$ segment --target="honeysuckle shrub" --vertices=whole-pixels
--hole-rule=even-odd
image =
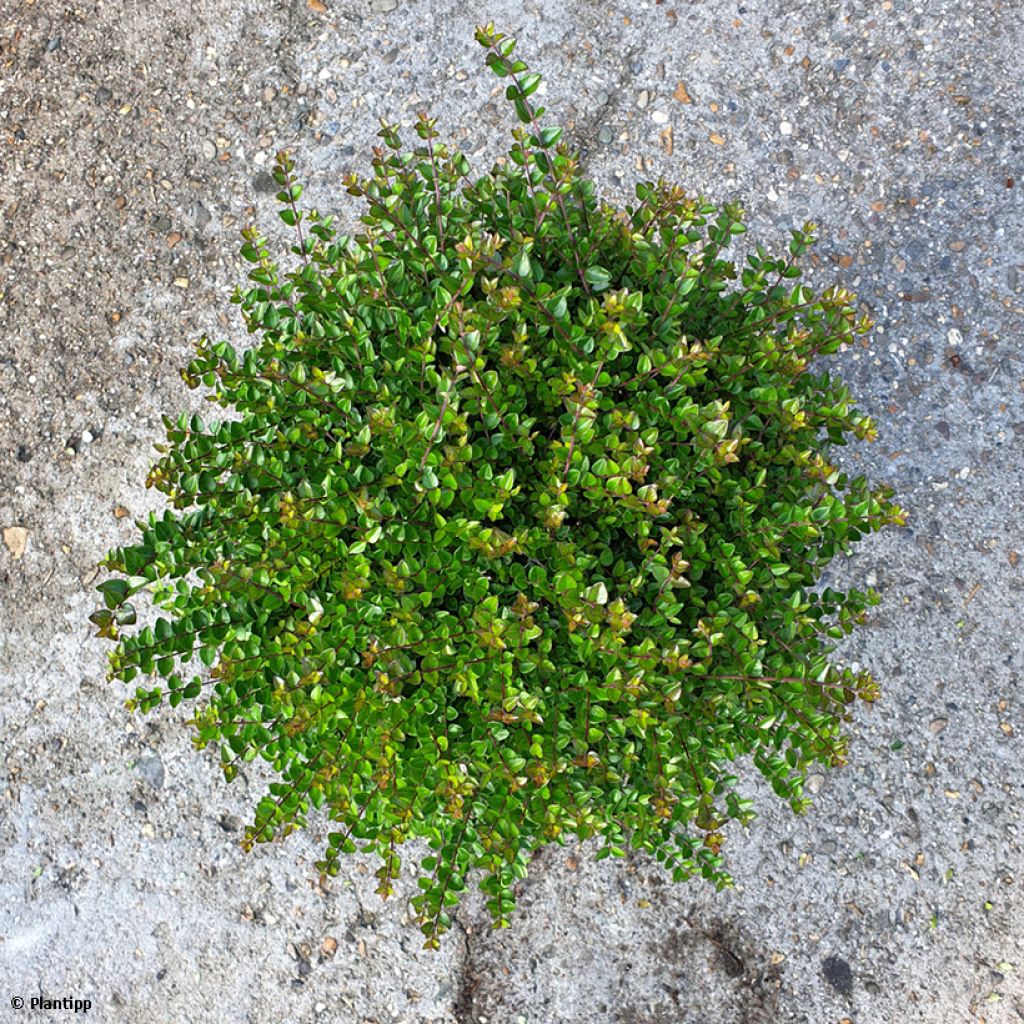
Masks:
[[[274,166],[281,218],[295,230],[289,265],[279,266],[255,227],[242,232],[250,282],[234,294],[254,343],[243,348],[202,338],[183,378],[231,416],[165,418],[167,441],[146,482],[166,495],[170,509],[138,523],[141,539],[108,555],[98,633],[115,641],[110,676],[136,686],[130,707],[190,706],[198,747],[216,743],[227,780],[258,757],[278,773],[245,833],[245,847],[289,834],[317,807],[334,823],[319,870],[332,877],[346,852],[376,850],[380,895],[392,893],[407,839],[429,843],[413,901],[428,947],[436,948],[472,869],[479,869],[494,925],[506,926],[531,852],[544,844],[600,836],[599,859],[635,848],[653,853],[677,881],[697,873],[719,886],[730,883],[720,852],[726,822],[749,823],[753,804],[739,794],[733,763],[745,754],[796,812],[806,807],[802,783],[811,764],[839,765],[847,754],[842,724],[878,691],[873,677],[830,658],[878,595],[820,585],[822,569],[860,537],[902,518],[889,490],[838,470],[829,453],[850,438],[873,439],[874,426],[820,361],[870,329],[850,293],[836,286],[818,294],[800,282],[799,261],[814,241],[812,224],[796,231],[782,256],[753,246],[740,266],[727,253],[745,228],[737,205],[716,206],[663,181],[636,185],[637,204],[620,211],[598,201],[557,127],[543,126],[532,100],[541,78],[512,55],[516,43],[487,25],[476,34],[519,119],[508,158],[474,179],[465,155],[440,141],[433,119],[419,115],[417,148],[404,152],[397,126],[383,122],[371,177],[343,180],[363,208],[359,235],[338,235],[330,217],[298,207],[302,191],[287,153]],[[147,590],[163,615],[139,630],[132,595]]]

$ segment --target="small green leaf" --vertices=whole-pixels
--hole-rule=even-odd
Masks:
[[[109,579],[98,585],[96,589],[102,594],[107,608],[112,609],[116,608],[126,599],[129,593],[129,587],[127,581],[123,579]]]
[[[531,73],[524,76],[520,82],[521,96],[528,97],[536,91],[541,82],[541,75],[536,73]]]

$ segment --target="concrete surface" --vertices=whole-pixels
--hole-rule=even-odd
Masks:
[[[779,0],[543,0],[290,0],[0,0],[0,528],[0,903],[0,1020],[63,1019],[73,1012],[12,1010],[12,997],[91,998],[90,1018],[113,1022],[529,1022],[901,1024],[1024,1021],[1024,917],[1021,808],[1024,371],[1022,76],[1024,13],[1018,0],[819,0],[795,5]],[[313,868],[323,827],[243,856],[235,840],[264,779],[224,784],[209,753],[194,754],[182,711],[133,719],[122,709],[123,689],[103,683],[105,644],[90,637],[92,565],[154,501],[142,484],[163,414],[198,402],[176,376],[199,332],[242,338],[227,297],[242,275],[235,253],[238,230],[255,214],[270,227],[265,167],[276,147],[293,147],[313,201],[352,225],[359,209],[336,187],[345,170],[365,168],[379,115],[410,122],[422,107],[486,169],[513,123],[471,37],[474,24],[491,18],[514,35],[547,82],[546,102],[608,197],[625,201],[636,177],[670,176],[716,199],[739,197],[749,210],[753,237],[775,243],[807,216],[822,225],[814,283],[853,286],[879,326],[869,346],[836,359],[882,433],[876,445],[847,450],[843,460],[897,486],[910,523],[868,541],[835,575],[875,583],[885,600],[848,650],[882,678],[885,701],[857,717],[850,767],[815,779],[816,807],[799,820],[752,779],[762,816],[749,833],[732,833],[726,848],[739,886],[720,896],[697,883],[674,887],[645,859],[594,865],[586,850],[549,848],[537,857],[511,931],[488,933],[479,899],[468,899],[440,954],[424,953],[398,899],[381,906],[366,861],[322,891]]]

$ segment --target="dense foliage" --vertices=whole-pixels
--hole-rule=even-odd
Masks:
[[[798,261],[813,241],[809,224],[778,258],[755,247],[738,267],[725,254],[744,227],[737,206],[716,207],[664,182],[637,185],[637,205],[620,212],[598,202],[556,127],[541,127],[531,99],[541,79],[511,55],[515,44],[489,26],[476,33],[520,120],[508,159],[473,181],[465,156],[440,142],[432,120],[420,115],[414,152],[402,152],[397,126],[384,124],[370,179],[346,178],[347,193],[364,201],[361,234],[344,238],[316,211],[301,209],[291,158],[281,153],[274,170],[283,221],[295,228],[294,267],[280,269],[255,228],[243,232],[250,284],[234,297],[256,342],[243,350],[203,338],[183,378],[233,415],[220,421],[166,418],[167,440],[147,482],[166,494],[172,509],[139,523],[140,541],[109,553],[99,633],[116,641],[110,676],[137,685],[133,706],[194,702],[198,747],[217,742],[228,780],[243,762],[263,757],[281,777],[257,806],[246,846],[289,833],[320,807],[335,824],[320,870],[334,876],[342,854],[364,848],[380,853],[379,893],[391,894],[405,840],[423,836],[431,847],[414,901],[428,945],[435,948],[471,869],[480,868],[494,924],[506,925],[531,850],[569,835],[602,837],[601,857],[635,847],[653,852],[679,880],[697,872],[722,886],[723,825],[753,817],[730,768],[744,754],[797,811],[805,806],[801,785],[811,762],[841,763],[847,745],[840,729],[856,699],[875,699],[873,678],[830,661],[836,642],[861,620],[876,594],[819,587],[821,569],[864,534],[901,519],[888,491],[842,473],[829,461],[830,447],[874,434],[840,382],[810,364],[869,330],[848,292],[835,287],[818,296],[799,282]],[[146,589],[166,615],[136,632],[132,595]]]

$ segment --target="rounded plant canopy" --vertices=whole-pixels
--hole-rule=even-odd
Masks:
[[[678,880],[695,873],[726,885],[720,850],[725,822],[753,816],[730,771],[743,754],[798,811],[808,765],[843,760],[841,725],[855,699],[876,696],[871,675],[832,663],[829,655],[877,595],[817,587],[823,567],[862,535],[901,518],[888,490],[845,475],[830,462],[830,448],[874,433],[840,382],[810,365],[870,328],[842,288],[815,294],[799,281],[798,261],[814,240],[809,224],[779,257],[753,246],[740,266],[727,253],[745,227],[737,206],[717,207],[664,182],[638,184],[636,205],[619,211],[599,202],[557,128],[542,127],[531,99],[541,79],[512,55],[515,43],[488,26],[476,34],[520,119],[508,160],[473,179],[465,156],[438,142],[433,120],[420,115],[418,148],[404,153],[396,126],[384,124],[370,179],[347,178],[346,191],[364,203],[361,234],[344,238],[316,211],[302,210],[291,158],[280,153],[274,172],[283,220],[296,230],[292,267],[280,269],[255,228],[243,233],[250,283],[235,296],[255,343],[243,350],[203,338],[183,378],[232,414],[223,420],[166,419],[167,442],[148,482],[166,494],[173,509],[140,523],[141,540],[108,555],[99,633],[116,641],[110,675],[135,685],[139,708],[191,703],[199,746],[217,742],[228,779],[247,761],[264,758],[280,776],[256,808],[246,845],[288,833],[319,807],[336,823],[320,870],[335,875],[343,852],[378,850],[380,893],[391,893],[405,840],[422,836],[430,846],[414,901],[428,945],[435,948],[471,869],[480,868],[493,922],[506,925],[530,852],[546,842],[600,836],[602,857],[633,847],[653,852]],[[149,589],[165,615],[134,633],[133,593]]]

